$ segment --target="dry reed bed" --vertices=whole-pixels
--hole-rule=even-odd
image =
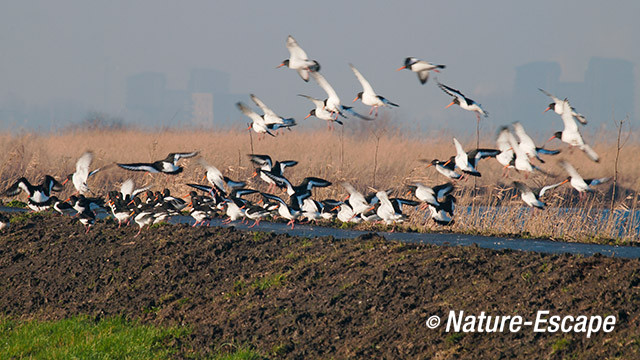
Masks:
[[[96,193],[103,194],[131,176],[140,185],[153,185],[156,191],[168,185],[177,196],[187,194],[190,188],[182,184],[202,181],[204,171],[194,159],[182,160],[186,171],[173,177],[157,174],[150,176],[126,171],[112,165],[116,162],[143,162],[161,159],[171,152],[198,150],[203,158],[233,179],[248,180],[249,186],[264,189],[258,179],[251,179],[253,168],[247,157],[253,144],[253,152],[270,155],[275,159],[295,159],[300,165],[287,170],[287,175],[295,184],[307,176],[322,177],[334,182],[335,186],[316,190],[316,198],[343,198],[346,194],[339,182],[348,181],[364,192],[374,189],[396,189],[398,194],[405,195],[405,185],[420,181],[428,185],[436,185],[448,180],[419,160],[445,159],[456,153],[450,136],[446,134],[427,134],[424,138],[410,137],[393,131],[364,132],[343,132],[338,128],[332,132],[324,130],[283,132],[275,138],[267,137],[261,140],[245,131],[169,131],[153,132],[132,130],[118,131],[81,131],[44,135],[26,134],[20,135],[0,134],[0,186],[5,188],[22,175],[37,183],[45,173],[60,179],[74,171],[75,161],[86,149],[94,152],[94,167],[107,167],[88,182]],[[508,178],[502,178],[502,167],[493,159],[483,160],[478,168],[484,175],[475,181],[478,190],[474,192],[474,179],[457,182],[458,210],[453,231],[492,234],[518,234],[585,241],[600,241],[607,238],[633,242],[638,237],[632,221],[621,223],[612,216],[603,218],[599,209],[610,207],[610,184],[582,200],[576,213],[569,213],[562,208],[574,206],[576,199],[574,191],[567,186],[555,191],[547,201],[550,206],[546,211],[523,211],[518,197],[514,198],[510,185],[513,180],[524,181],[533,186],[562,181],[566,176],[556,162],[561,158],[567,159],[586,177],[612,176],[616,144],[601,142],[593,146],[602,158],[599,164],[594,163],[578,150],[571,151],[558,141],[548,147],[563,149],[560,155],[546,158],[548,163],[539,165],[556,176],[533,174],[528,178],[512,170]],[[640,141],[633,139],[621,150],[618,185],[627,192],[614,204],[617,209],[637,209],[637,191],[640,186],[640,164],[636,155],[640,149]],[[495,147],[493,134],[481,138],[481,147]],[[410,225],[422,228],[424,223],[422,214],[413,215]],[[460,138],[465,149],[471,149],[476,141]],[[601,139],[611,138],[599,133]]]

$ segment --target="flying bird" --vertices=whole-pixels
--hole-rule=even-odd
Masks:
[[[173,175],[179,174],[183,171],[182,167],[177,165],[178,160],[182,158],[190,158],[195,156],[199,153],[198,152],[180,153],[170,153],[165,159],[156,161],[152,163],[131,163],[125,164],[117,163],[118,166],[124,169],[132,171],[145,171],[151,173],[163,173]]]
[[[555,132],[553,136],[548,139],[547,142],[557,138],[571,146],[577,147],[584,152],[589,158],[595,162],[599,162],[599,156],[589,145],[585,143],[579,131],[575,118],[571,113],[571,108],[569,103],[566,99],[560,104],[563,108],[561,116],[564,124],[564,130],[562,131]]]
[[[347,112],[352,115],[364,120],[373,120],[373,119],[363,115],[359,114],[352,109],[352,107],[342,105],[340,99],[334,89],[322,75],[316,72],[312,72],[312,76],[323,90],[327,93],[328,98],[324,100],[324,105],[325,109],[334,114],[337,120],[338,115],[345,116],[343,112]]]
[[[272,124],[276,124],[280,127],[283,127],[291,130],[290,127],[296,125],[295,118],[284,118],[278,115],[272,110],[263,103],[258,97],[251,93],[250,95],[251,100],[263,111],[264,115],[262,116],[267,126]]]
[[[290,34],[287,39],[286,45],[290,55],[289,59],[284,60],[277,68],[284,66],[297,71],[301,78],[305,81],[309,81],[309,72],[316,72],[320,70],[320,64],[315,60],[310,60],[305,52]]]
[[[62,184],[65,185],[70,179],[75,187],[77,193],[84,194],[90,191],[87,185],[87,179],[91,176],[100,171],[100,168],[90,171],[89,170],[93,158],[93,154],[90,152],[86,152],[76,161],[76,171],[73,173],[68,175]]]
[[[330,130],[333,130],[333,122],[343,125],[343,122],[336,117],[334,118],[333,114],[324,107],[324,101],[314,98],[310,96],[300,94],[298,95],[308,99],[313,102],[316,107],[310,111],[308,115],[304,118],[306,119],[312,116],[314,116],[319,119],[327,121],[327,125]]]
[[[531,137],[526,133],[522,125],[518,122],[515,122],[512,124],[516,135],[519,139],[519,145],[522,150],[531,158],[536,158],[542,163],[546,162],[538,155],[542,154],[551,155],[556,155],[561,152],[558,150],[549,150],[542,147],[537,147],[535,143]]]
[[[51,192],[56,191],[60,191],[63,189],[63,185],[61,184],[50,175],[46,175],[40,185],[33,185],[24,177],[22,177],[18,180],[3,193],[7,196],[16,196],[22,191],[26,192],[29,196],[27,206],[34,211],[42,211],[48,209],[50,206],[50,200]]]
[[[363,91],[358,93],[356,97],[353,101],[354,102],[360,99],[364,105],[371,106],[371,110],[370,110],[369,114],[370,116],[375,108],[375,116],[379,115],[378,114],[378,108],[382,106],[393,106],[398,107],[398,105],[392,102],[381,96],[376,94],[374,90],[370,84],[358,70],[351,64],[349,65],[357,78],[363,87]]]
[[[549,110],[554,110],[558,115],[562,115],[565,110],[562,103],[563,101],[548,92],[544,90],[539,88],[540,91],[549,97],[553,100],[544,111],[545,112]],[[570,107],[570,111],[571,115],[577,119],[581,124],[586,125],[587,121],[584,115],[576,112],[575,108]]]
[[[491,149],[474,149],[466,153],[462,146],[456,138],[453,138],[454,144],[455,145],[457,154],[454,159],[456,166],[462,171],[467,174],[475,176],[480,177],[481,175],[476,169],[478,161],[485,158],[489,157],[493,157],[497,156],[500,152],[499,150]]]
[[[548,191],[565,183],[567,181],[559,183],[542,187],[538,189],[532,189],[527,185],[518,181],[514,181],[514,185],[520,192],[521,198],[528,206],[537,208],[544,209],[546,205],[543,201],[539,200],[544,196],[544,194]]]
[[[475,113],[479,122],[480,120],[480,114],[487,118],[489,113],[482,109],[481,105],[473,100],[467,97],[458,90],[455,89],[438,82],[438,85],[444,92],[453,97],[453,101],[445,107],[447,108],[455,104],[459,105],[462,109],[470,111]]]
[[[585,192],[593,192],[594,190],[591,186],[602,184],[612,179],[609,177],[590,179],[584,179],[570,163],[566,161],[561,161],[560,164],[567,173],[569,175],[567,179],[562,182],[562,184],[569,182],[572,187],[580,193],[581,199]]]
[[[435,65],[425,61],[418,59],[414,57],[407,57],[405,60],[404,65],[395,71],[399,71],[403,69],[407,69],[416,73],[421,84],[425,84],[428,80],[430,71],[439,72],[438,68],[439,69],[443,69],[447,66],[443,65]]]

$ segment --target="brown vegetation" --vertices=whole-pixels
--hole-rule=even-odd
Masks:
[[[322,177],[333,182],[335,186],[316,190],[316,198],[342,198],[346,194],[339,183],[345,181],[350,182],[363,192],[370,191],[374,184],[374,161],[376,166],[375,185],[377,189],[397,189],[399,195],[405,196],[404,186],[419,181],[429,185],[444,183],[448,180],[419,160],[445,159],[456,153],[449,134],[431,134],[424,138],[412,137],[393,131],[370,130],[346,131],[337,128],[332,132],[324,130],[308,131],[301,130],[281,131],[278,137],[259,140],[245,131],[189,131],[88,130],[42,135],[30,134],[16,135],[0,134],[0,186],[5,188],[22,175],[37,183],[45,173],[60,179],[74,171],[75,162],[83,151],[92,150],[95,154],[93,167],[107,167],[90,179],[89,185],[97,194],[104,194],[131,176],[140,184],[153,184],[156,191],[168,185],[176,195],[184,195],[190,190],[182,184],[201,181],[204,171],[194,159],[180,160],[185,169],[182,174],[170,177],[160,174],[150,176],[126,171],[112,165],[116,162],[141,162],[161,159],[171,152],[198,150],[203,158],[233,179],[247,180],[250,187],[264,188],[259,179],[251,179],[253,168],[246,155],[251,152],[270,155],[276,159],[294,159],[300,161],[298,166],[287,170],[287,175],[294,183],[307,176]],[[511,189],[512,180],[524,181],[533,186],[553,183],[567,177],[556,162],[561,158],[570,160],[585,178],[613,176],[616,145],[602,140],[608,137],[600,133],[593,148],[601,155],[601,163],[594,163],[578,150],[571,150],[558,141],[548,147],[562,149],[562,153],[556,157],[546,156],[547,163],[540,166],[557,176],[534,174],[527,179],[511,169],[509,178],[502,178],[502,167],[493,159],[483,160],[478,167],[482,174],[475,191],[473,179],[457,182],[458,209],[471,206],[470,217],[458,210],[452,231],[508,234],[584,240],[611,239],[633,240],[637,235],[612,220],[595,222],[593,209],[609,208],[611,201],[611,184],[604,185],[580,202],[575,191],[566,185],[554,191],[546,200],[550,207],[543,211],[510,211],[508,207],[520,208],[523,204]],[[640,187],[640,164],[635,155],[640,149],[640,143],[632,138],[621,150],[618,169],[616,210],[637,209],[637,192]],[[481,139],[480,147],[495,147],[493,133]],[[576,206],[580,210],[575,217],[557,208]],[[410,224],[422,229],[424,216],[413,216]],[[461,139],[464,148],[471,149],[476,139]],[[503,205],[487,211],[485,206]]]

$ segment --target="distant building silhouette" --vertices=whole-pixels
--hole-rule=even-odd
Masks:
[[[126,84],[126,102],[125,106],[133,120],[140,121],[150,124],[158,124],[157,120],[163,115],[163,106],[166,89],[166,78],[164,74],[155,72],[143,72],[127,77]]]
[[[612,112],[615,108],[615,118],[621,118],[627,115],[633,117],[635,108],[633,63],[625,60],[600,58],[595,57],[590,59],[584,82],[560,82],[561,68],[557,62],[533,62],[516,67],[516,77],[514,87],[514,97],[512,113],[513,120],[521,121],[524,125],[539,129],[540,121],[546,116],[541,113],[551,101],[536,89],[541,88],[560,98],[568,98],[573,106],[581,113],[585,115],[593,129],[603,123],[610,123]],[[545,120],[544,124],[552,124]],[[558,124],[557,119],[551,120]]]

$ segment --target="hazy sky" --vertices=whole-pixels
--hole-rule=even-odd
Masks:
[[[562,80],[582,81],[589,59],[594,56],[626,59],[634,63],[637,89],[640,48],[637,37],[640,33],[640,2],[636,0],[607,2],[594,0],[570,1],[352,1],[100,1],[4,1],[0,15],[0,101],[13,93],[30,105],[42,105],[65,99],[84,104],[87,108],[117,114],[124,108],[125,77],[141,71],[155,71],[167,74],[168,88],[185,89],[190,68],[215,68],[230,73],[232,93],[255,93],[282,115],[302,119],[311,107],[298,93],[325,97],[314,82],[304,83],[293,70],[274,68],[289,55],[285,46],[286,35],[292,34],[311,57],[321,63],[323,75],[333,84],[344,103],[351,102],[360,86],[347,65],[351,61],[369,80],[378,93],[402,105],[394,117],[411,122],[429,117],[428,121],[446,123],[447,119],[462,118],[471,121],[475,118],[459,109],[443,109],[448,100],[431,79],[426,86],[420,86],[415,75],[407,71],[394,72],[408,55],[448,65],[440,76],[441,81],[458,88],[482,104],[491,114],[491,121],[498,123],[510,122],[501,111],[500,97],[512,91],[516,66],[535,61],[558,61],[562,68]],[[547,101],[543,96],[533,99],[545,107]]]

